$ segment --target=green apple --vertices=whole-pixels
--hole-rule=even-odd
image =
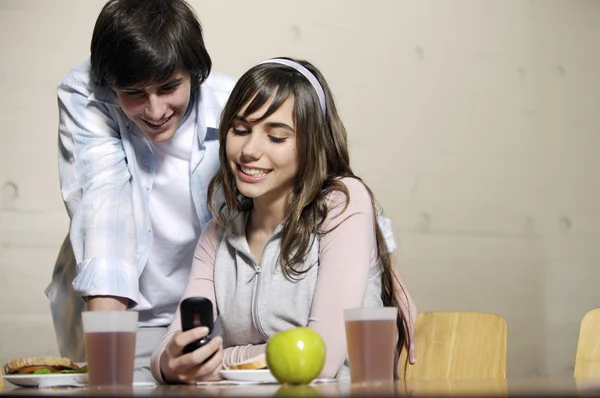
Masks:
[[[319,333],[312,329],[307,327],[298,327],[277,333],[268,340],[266,350],[266,358],[268,366],[272,374],[280,383],[297,384],[308,384],[319,375],[324,365],[326,353],[325,345],[323,340]]]

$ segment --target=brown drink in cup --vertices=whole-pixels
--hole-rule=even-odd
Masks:
[[[397,309],[393,307],[381,307],[379,308],[365,308],[349,309],[344,311],[346,335],[351,379],[352,383],[376,381],[393,381],[395,346],[397,335],[396,325]]]
[[[134,311],[87,311],[82,313],[83,324],[85,336],[89,382],[91,386],[118,387],[122,386],[131,387],[133,382],[136,335],[137,329],[138,313]]]

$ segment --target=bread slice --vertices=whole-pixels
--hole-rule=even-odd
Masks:
[[[76,369],[80,368],[68,358],[42,357],[35,357],[33,358],[24,358],[12,360],[4,365],[4,374],[23,374],[32,373],[36,370],[41,369],[47,369],[53,372],[58,372],[65,369]]]
[[[267,367],[266,355],[263,353],[242,362],[234,364],[230,364],[229,367],[230,370],[249,370],[266,369]]]

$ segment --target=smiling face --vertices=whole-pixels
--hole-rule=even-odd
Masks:
[[[260,120],[270,106],[270,100],[254,113],[244,116],[247,103],[234,119],[226,137],[226,155],[229,166],[235,178],[237,187],[241,194],[254,200],[255,204],[259,201],[274,202],[285,202],[294,185],[299,166],[297,153],[295,124],[293,119],[294,99],[290,97],[274,112],[264,120]]]
[[[191,90],[191,81],[190,74],[179,70],[165,82],[153,85],[118,88],[113,88],[117,96],[119,104],[127,117],[132,120],[149,139],[155,142],[162,142],[170,140],[175,133],[189,105]]]

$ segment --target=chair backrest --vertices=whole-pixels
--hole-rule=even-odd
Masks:
[[[574,372],[574,377],[580,378],[591,377],[600,377],[600,308],[589,311],[584,317],[581,322],[576,352]]]
[[[503,318],[495,314],[475,312],[449,312],[431,312],[419,313],[416,324],[415,333],[417,360],[416,365],[407,365],[406,379],[482,379],[505,378],[506,372],[506,361],[507,327]],[[402,354],[400,366],[400,376],[403,376],[406,353]]]

